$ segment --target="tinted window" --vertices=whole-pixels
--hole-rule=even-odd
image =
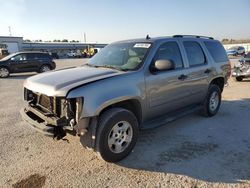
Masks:
[[[175,63],[175,67],[176,69],[181,68],[183,67],[183,63],[180,51],[177,43],[175,42],[168,42],[160,46],[157,52],[155,60],[170,60],[174,62]]]
[[[203,51],[201,47],[197,42],[190,41],[187,41],[183,42],[187,55],[189,63],[189,65],[190,67],[200,65],[202,65],[206,63],[206,59]]]
[[[31,53],[29,54],[27,54],[27,59],[31,60],[29,59],[35,59],[36,58],[35,54]]]
[[[35,53],[28,53],[27,55],[27,59],[47,59],[48,57],[48,55],[47,54]]]
[[[39,53],[35,54],[36,56],[36,58],[40,59],[44,59],[48,58],[48,55],[46,54]]]
[[[207,46],[207,48],[213,59],[216,63],[223,62],[229,61],[228,60],[228,58],[224,48],[221,44],[222,43],[217,42],[207,41],[205,43],[204,41],[206,48]]]

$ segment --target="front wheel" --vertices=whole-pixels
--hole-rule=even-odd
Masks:
[[[215,115],[218,111],[220,107],[221,101],[221,91],[218,85],[216,85],[212,84],[211,86],[210,84],[208,91],[207,96],[204,103],[203,110],[203,114],[206,116],[211,117]]]
[[[41,73],[46,72],[51,70],[50,66],[48,65],[42,65],[39,71]]]
[[[236,81],[242,81],[243,79],[243,77],[239,76],[237,78],[236,76]]]
[[[0,78],[7,78],[8,77],[10,73],[8,69],[4,67],[0,67]]]
[[[135,145],[137,140],[139,130],[138,129],[138,122],[134,114],[126,109],[120,108],[113,108],[108,110],[101,115],[99,121],[98,125],[96,145],[96,149],[100,154],[103,159],[108,162],[116,162],[121,160],[127,156],[131,152]]]

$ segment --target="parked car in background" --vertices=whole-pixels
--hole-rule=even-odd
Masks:
[[[226,51],[228,56],[233,56],[244,55],[245,53],[245,48],[241,46],[235,46],[230,48]]]
[[[24,98],[27,103],[27,107],[21,110],[22,118],[42,133],[61,139],[69,132],[79,135],[82,144],[99,152],[103,159],[109,162],[115,162],[121,160],[131,152],[135,145],[141,129],[151,129],[158,126],[165,125],[169,122],[188,114],[200,110],[206,116],[210,117],[216,115],[220,107],[221,101],[221,94],[231,73],[231,67],[224,48],[220,42],[210,37],[177,35],[172,37],[147,38],[116,42],[106,46],[90,60],[88,64],[78,67],[65,69],[34,76],[27,79],[24,83]]]
[[[242,59],[239,61],[244,62],[250,62],[250,52],[249,52],[247,53],[246,53]]]
[[[237,81],[241,81],[245,78],[249,78],[250,76],[250,52],[248,52],[243,58],[239,60],[239,63],[235,65],[232,75]]]
[[[69,52],[65,55],[69,58],[72,58],[77,57],[77,53],[72,51],[70,52]]]
[[[0,78],[4,78],[9,76],[11,73],[30,72],[38,72],[40,73],[55,69],[56,65],[52,58],[48,53],[40,52],[19,52],[17,53],[11,54],[0,60]]]

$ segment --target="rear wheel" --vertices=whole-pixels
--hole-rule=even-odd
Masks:
[[[211,86],[210,84],[208,91],[206,99],[204,103],[203,112],[204,115],[210,117],[215,116],[218,111],[220,107],[221,101],[221,91],[218,85],[216,85],[212,84]]]
[[[51,70],[50,66],[48,65],[42,65],[39,71],[41,73],[46,72]]]
[[[0,78],[4,78],[8,77],[10,73],[8,69],[4,67],[0,67]]]
[[[126,109],[120,108],[113,108],[103,113],[100,118],[98,125],[97,135],[96,148],[99,153],[104,160],[108,162],[116,162],[121,160],[127,156],[131,152],[135,145],[137,140],[138,134],[138,123],[136,118],[134,114]]]
[[[236,77],[236,81],[242,81],[243,79],[243,77],[239,76],[240,77]]]

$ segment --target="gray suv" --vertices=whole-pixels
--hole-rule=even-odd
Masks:
[[[220,42],[210,37],[179,35],[169,37],[149,38],[122,41],[113,43],[105,47],[86,64],[80,67],[71,68],[45,73],[28,78],[24,83],[24,98],[27,102],[27,106],[21,110],[22,118],[37,130],[58,139],[62,138],[68,132],[79,136],[82,144],[97,151],[103,159],[109,162],[115,162],[121,160],[131,152],[135,145],[139,134],[139,130],[152,128],[163,125],[189,113],[199,110],[206,116],[210,117],[215,115],[219,110],[223,88],[231,73],[231,69],[226,52]]]

